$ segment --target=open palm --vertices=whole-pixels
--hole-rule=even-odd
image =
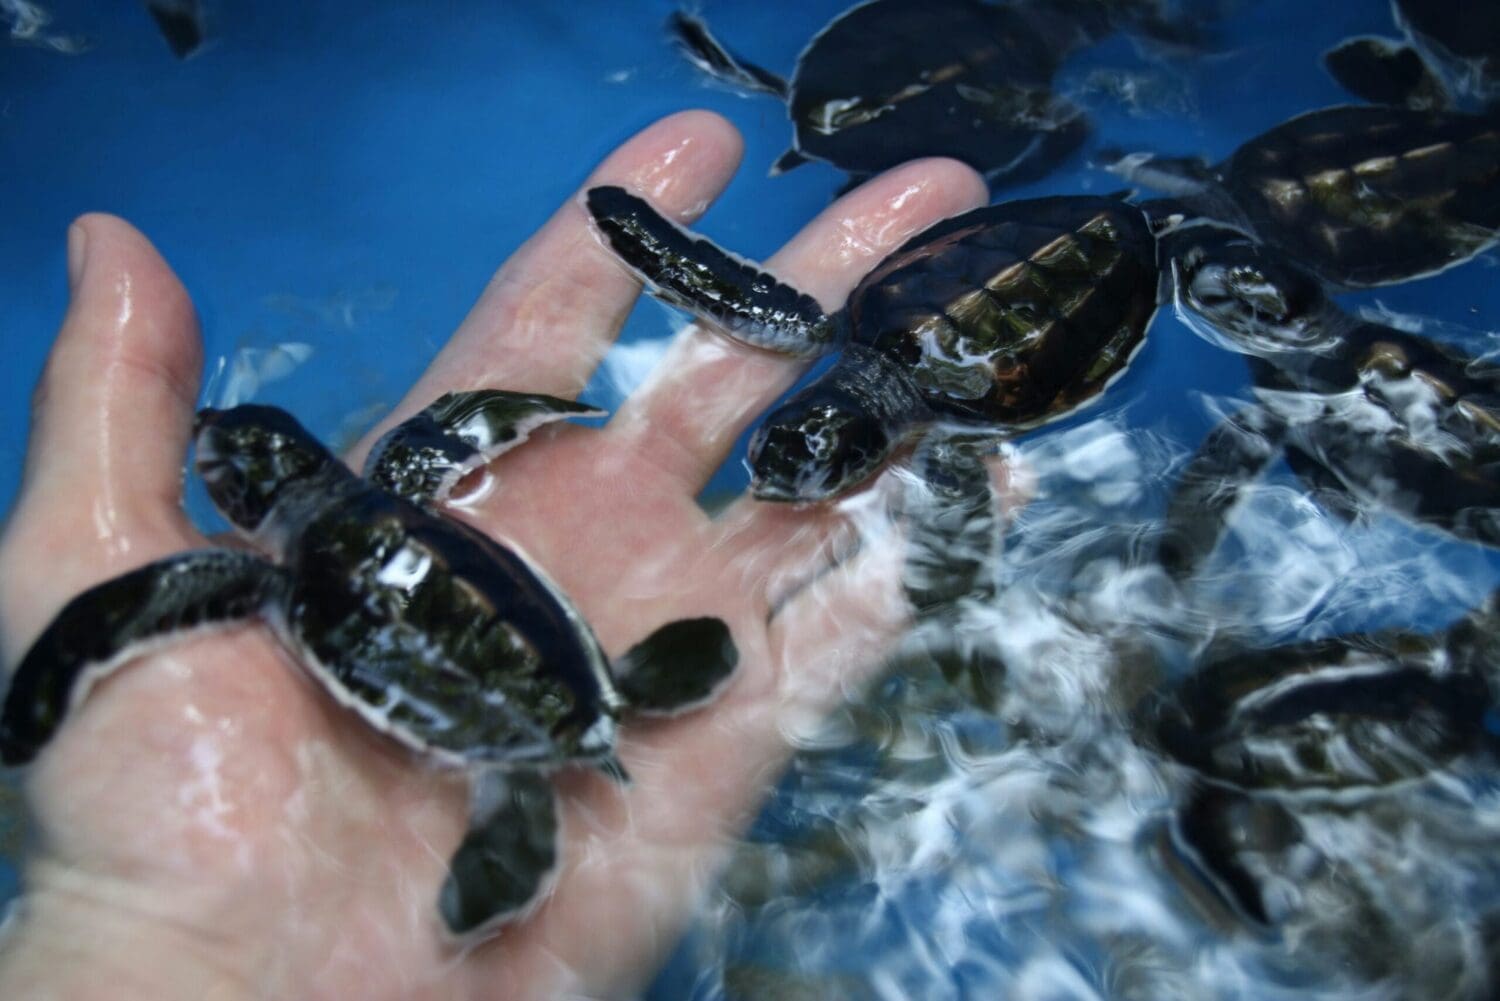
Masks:
[[[101,684],[26,775],[40,839],[27,868],[25,906],[0,951],[0,996],[109,987],[111,997],[543,997],[629,993],[675,938],[732,834],[745,823],[787,754],[788,734],[859,681],[906,618],[894,548],[871,545],[820,577],[832,541],[861,504],[812,512],[741,500],[711,519],[693,499],[744,428],[798,373],[792,363],[692,328],[680,335],[651,379],[601,428],[555,425],[490,465],[492,483],[450,512],[533,557],[572,596],[613,654],[672,618],[712,614],[728,620],[742,655],[734,684],[714,706],[676,719],[625,726],[619,755],[635,782],[626,790],[582,769],[559,776],[564,843],[556,890],[535,913],[464,956],[444,944],[434,904],[444,867],[466,824],[466,787],[459,776],[429,768],[328,699],[256,623],[172,643]],[[192,308],[182,287],[143,237],[117,218],[88,216],[69,234],[73,300],[39,388],[26,482],[0,551],[0,605],[7,662],[11,664],[63,603],[86,586],[171,553],[207,545],[181,514],[181,476],[202,360]],[[450,390],[493,387],[576,396],[607,349],[640,289],[596,241],[575,199],[500,269],[459,331],[381,430]],[[861,274],[913,232],[986,199],[981,179],[955,162],[920,161],[883,175],[831,206],[770,262],[790,280],[834,307]],[[692,111],[663,120],[625,143],[589,179],[628,186],[685,220],[714,198],[737,166],[740,139],[720,118]],[[771,617],[772,602],[794,591],[796,598]]]

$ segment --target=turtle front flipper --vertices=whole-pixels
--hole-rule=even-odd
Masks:
[[[736,56],[714,37],[702,18],[679,11],[670,16],[668,27],[684,56],[703,72],[717,80],[739,90],[768,93],[784,101],[789,98],[789,88],[785,79]]]
[[[1349,38],[1323,55],[1324,67],[1339,85],[1361,99],[1378,104],[1402,105],[1420,110],[1446,107],[1450,103],[1444,86],[1416,50],[1407,44],[1373,36]]]
[[[1237,790],[1194,780],[1170,825],[1170,849],[1178,858],[1168,860],[1168,867],[1192,898],[1215,904],[1254,927],[1267,927],[1273,922],[1266,900],[1265,862],[1282,857],[1284,853],[1302,841],[1301,825],[1287,809],[1273,798],[1249,795]]]
[[[630,709],[648,715],[676,715],[711,701],[727,681],[738,663],[738,651],[727,624],[719,618],[702,617],[674,621],[663,626],[625,653],[612,667],[617,679],[616,687]]]
[[[216,549],[188,552],[150,564],[90,588],[69,602],[34,642],[15,673],[0,718],[0,760],[9,765],[25,764],[35,756],[95,684],[139,653],[146,644],[166,638],[169,634],[252,617],[283,590],[285,573],[257,555]]]
[[[537,427],[566,418],[604,416],[605,412],[585,404],[546,395],[489,389],[445,394],[425,409],[385,434],[374,446],[365,463],[365,477],[388,491],[416,503],[440,502],[463,475],[526,440]]]
[[[1199,157],[1167,157],[1144,152],[1129,153],[1117,148],[1109,148],[1095,153],[1095,163],[1129,182],[1184,198],[1199,194],[1216,185],[1218,181],[1210,165]]]
[[[1227,525],[1228,517],[1246,484],[1255,479],[1278,453],[1287,428],[1282,420],[1259,406],[1250,406],[1229,418],[1215,428],[1185,468],[1169,502],[1159,553],[1161,562],[1167,573],[1178,580],[1190,576],[1216,547]]]
[[[470,828],[450,861],[449,874],[440,893],[439,911],[446,926],[452,935],[465,938],[478,937],[520,914],[541,898],[544,885],[556,867],[559,826],[554,794],[549,778],[539,771],[488,771],[476,775],[471,783]]]
[[[843,322],[826,314],[815,299],[661,216],[647,201],[616,186],[600,186],[589,189],[585,200],[600,233],[621,260],[639,274],[656,297],[710,322],[738,340],[751,345],[797,356],[817,356],[835,348],[843,335]]]
[[[902,501],[902,513],[908,524],[908,546],[903,583],[909,601],[920,612],[930,611],[985,591],[985,572],[997,564],[1002,536],[997,500],[985,458],[994,453],[994,435],[937,433],[928,437],[918,448],[911,464],[917,480],[906,491]]]

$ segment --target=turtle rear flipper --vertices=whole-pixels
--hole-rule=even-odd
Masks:
[[[781,154],[772,165],[768,172],[768,176],[779,176],[809,162],[811,159],[794,146]],[[871,175],[858,175],[851,178],[850,186],[856,186]]]
[[[146,7],[156,24],[159,31],[177,59],[186,59],[200,49],[204,39],[204,17],[199,0],[147,0]]]
[[[425,409],[386,433],[374,446],[365,463],[365,477],[390,492],[419,504],[441,501],[463,475],[525,441],[537,427],[566,418],[604,416],[605,412],[588,405],[545,395],[489,389],[445,394]]]
[[[1376,104],[1404,105],[1416,109],[1445,108],[1450,102],[1443,84],[1416,50],[1407,44],[1373,36],[1362,36],[1348,39],[1326,52],[1323,57],[1324,67],[1339,85],[1361,99]]]
[[[738,651],[726,623],[718,618],[702,617],[674,621],[663,626],[625,653],[614,665],[618,690],[631,710],[648,715],[675,715],[697,707],[711,700],[726,683],[738,663]]]
[[[234,551],[214,549],[188,552],[149,564],[91,588],[70,601],[34,642],[13,677],[0,718],[0,758],[8,765],[26,764],[39,752],[93,685],[142,651],[143,646],[177,632],[244,619],[255,615],[285,587],[284,572],[259,557]]]
[[[450,861],[449,873],[439,896],[439,910],[446,927],[455,937],[476,938],[521,914],[542,896],[544,885],[556,867],[559,828],[553,789],[547,775],[532,771],[487,771],[476,776],[471,783],[471,818],[468,832]]]
[[[738,90],[767,93],[785,101],[789,96],[789,88],[785,79],[734,55],[713,36],[702,18],[679,11],[669,18],[668,27],[684,56],[704,73]]]
[[[818,356],[836,347],[843,331],[842,324],[828,315],[812,297],[666,219],[643,199],[615,186],[599,186],[587,191],[586,204],[601,235],[621,260],[640,275],[656,297],[709,321],[736,339],[750,345],[799,356]]]
[[[1170,500],[1159,550],[1161,563],[1168,574],[1177,579],[1189,577],[1214,550],[1227,525],[1228,515],[1239,499],[1245,485],[1257,477],[1278,453],[1286,430],[1283,420],[1253,404],[1216,426],[1185,468]]]

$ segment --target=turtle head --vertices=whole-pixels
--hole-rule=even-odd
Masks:
[[[891,450],[893,444],[889,428],[875,415],[828,399],[793,400],[773,414],[751,438],[749,453],[752,470],[752,491],[757,498],[770,501],[805,502],[828,500],[849,490],[873,474]]]
[[[289,414],[273,406],[243,405],[225,410],[203,409],[195,420],[196,468],[215,506],[231,522],[245,533],[256,534],[291,485],[304,483],[336,462],[326,449]]]
[[[1174,255],[1180,306],[1202,318],[1237,351],[1259,355],[1319,349],[1329,338],[1325,323],[1330,307],[1319,280],[1268,249],[1258,246],[1242,234],[1197,239]]]

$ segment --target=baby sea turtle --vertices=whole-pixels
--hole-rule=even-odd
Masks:
[[[1122,372],[1141,344],[1157,303],[1157,246],[1144,212],[1129,203],[1104,197],[1070,196],[1016,201],[974,210],[937,223],[892,252],[856,286],[842,309],[826,315],[816,300],[663,218],[648,203],[618,187],[595,187],[586,202],[604,239],[659,297],[718,326],[743,343],[806,357],[843,349],[835,367],[773,411],[751,438],[754,495],[769,501],[818,501],[844,493],[873,475],[904,438],[940,420],[1013,432],[1043,423],[1089,402]]]
[[[1140,715],[1149,741],[1190,770],[1193,777],[1172,826],[1172,850],[1235,911],[1261,925],[1272,919],[1259,878],[1248,863],[1250,855],[1284,854],[1302,839],[1292,808],[1298,802],[1338,801],[1385,794],[1401,783],[1419,781],[1465,755],[1494,753],[1500,746],[1488,723],[1494,704],[1495,603],[1494,599],[1456,624],[1432,634],[1391,631],[1333,637],[1268,648],[1210,650],[1187,678],[1148,701]]]
[[[1214,549],[1243,484],[1254,478],[1279,454],[1341,514],[1350,515],[1367,503],[1490,546],[1500,546],[1500,369],[1426,338],[1346,314],[1329,300],[1316,278],[1239,233],[1203,225],[1178,231],[1164,245],[1173,258],[1179,306],[1188,320],[1247,356],[1257,400],[1215,428],[1185,470],[1168,509],[1163,561],[1174,574],[1187,574]]]
[[[1111,169],[1139,182],[1173,193],[1182,208],[1245,230],[1338,287],[1378,286],[1434,273],[1472,258],[1494,244],[1500,224],[1500,122],[1489,117],[1381,106],[1339,106],[1301,114],[1243,144],[1224,162],[1212,168],[1197,160],[1165,159],[1139,153],[1121,158]]]
[[[599,414],[585,405],[540,395],[482,390],[448,394],[382,438],[367,459],[364,479],[351,472],[283,410],[253,404],[198,414],[196,466],[214,503],[239,531],[276,561],[238,550],[208,549],[177,554],[93,587],[72,600],[32,645],[12,680],[0,719],[0,756],[12,766],[34,758],[97,681],[143,651],[141,646],[195,628],[261,616],[301,664],[338,700],[373,727],[441,766],[467,769],[473,777],[471,827],[455,854],[438,902],[442,918],[453,935],[475,935],[513,916],[537,899],[555,861],[557,822],[548,772],[569,764],[594,765],[624,781],[614,754],[616,718],[623,710],[675,713],[706,701],[729,675],[738,656],[723,621],[706,617],[664,625],[611,667],[594,635],[565,594],[524,556],[436,510],[460,475],[525,439],[536,426],[563,418]]]
[[[1325,65],[1340,84],[1364,100],[1422,108],[1455,106],[1469,101],[1483,107],[1500,100],[1500,5],[1470,0],[1390,0],[1395,23],[1406,37],[1399,41],[1364,35],[1346,40],[1324,55]]]
[[[940,155],[960,159],[998,184],[1040,176],[1080,145],[1089,131],[1082,109],[1051,91],[1052,79],[1068,54],[1109,34],[1117,20],[1128,19],[1168,36],[1175,28],[1157,16],[1150,3],[1109,3],[1098,0],[1037,0],[1002,5],[969,0],[872,0],[850,8],[823,28],[800,54],[790,81],[737,57],[711,34],[703,19],[678,12],[669,26],[686,57],[707,74],[738,89],[769,94],[785,102],[794,128],[793,146],[770,169],[773,176],[815,159],[852,174],[852,184],[912,158]]]

